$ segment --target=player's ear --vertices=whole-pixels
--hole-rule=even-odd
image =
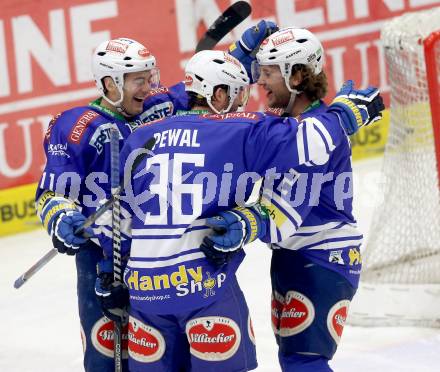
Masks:
[[[103,84],[107,92],[112,92],[117,91],[117,89],[116,85],[114,81],[111,77],[108,76],[103,78]]]
[[[297,87],[302,81],[302,74],[301,70],[298,70],[293,73],[292,74],[289,80],[290,86],[293,88]]]
[[[222,87],[218,86],[214,89],[213,100],[213,101],[220,102],[218,103],[224,102],[227,98],[227,93]]]

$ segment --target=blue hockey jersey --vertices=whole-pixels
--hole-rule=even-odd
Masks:
[[[228,264],[220,268],[212,267],[199,248],[203,238],[211,232],[205,224],[205,219],[237,205],[243,205],[251,193],[256,180],[266,175],[267,170],[283,173],[293,171],[302,164],[313,162],[325,163],[336,146],[346,139],[336,114],[326,113],[298,123],[294,118],[281,118],[258,113],[238,112],[225,114],[191,114],[171,117],[142,126],[128,138],[121,154],[121,169],[127,167],[125,174],[130,177],[123,204],[132,214],[131,231],[132,237],[130,257],[124,275],[124,280],[130,291],[131,306],[139,311],[149,313],[174,313],[203,307],[219,299],[244,256],[243,252],[237,253]],[[155,144],[151,154],[142,160],[130,174],[130,167],[134,160],[136,150],[143,147],[149,138],[155,138]]]
[[[269,243],[273,243],[272,248],[307,251],[307,257],[320,264],[343,275],[356,287],[360,272],[360,248],[363,237],[358,228],[352,213],[353,191],[351,159],[351,149],[349,139],[345,138],[334,150],[325,163],[309,162],[297,168],[282,179],[275,181],[273,187],[263,188],[261,204],[265,206],[271,216],[269,233],[262,240]],[[327,108],[322,102],[312,109],[302,114],[301,119],[324,113]]]
[[[173,114],[180,109],[186,109],[188,99],[182,82],[170,88],[161,87],[150,92],[144,103],[144,112],[138,116],[128,119],[101,106],[100,98],[86,106],[77,107],[63,112],[55,116],[50,122],[45,136],[44,147],[47,161],[36,194],[37,202],[45,190],[53,191],[77,203],[80,210],[86,217],[93,213],[99,205],[110,193],[110,128],[117,128],[120,134],[120,149],[127,137],[143,123],[158,119]],[[94,242],[101,245],[103,240],[107,241],[112,238],[111,223],[108,219],[103,222],[94,226],[95,234]],[[44,201],[37,203],[37,212],[41,215],[45,205]]]

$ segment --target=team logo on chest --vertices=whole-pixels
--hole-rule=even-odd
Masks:
[[[239,327],[232,319],[224,317],[203,317],[190,320],[186,326],[186,333],[190,347],[191,354],[203,360],[212,361],[222,361],[228,359],[234,355],[238,349],[241,339],[241,335]]]

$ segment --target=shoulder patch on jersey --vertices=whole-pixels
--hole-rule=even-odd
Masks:
[[[202,114],[201,117],[213,120],[220,120],[237,119],[241,119],[258,120],[258,114],[250,112],[230,112],[232,113],[218,114]]]
[[[51,119],[48,125],[48,127],[45,136],[44,140],[47,142],[49,142],[53,126],[54,126],[57,120],[62,114],[63,113],[58,113]]]
[[[159,103],[151,107],[150,108],[139,115],[140,119],[144,122],[154,121],[168,116],[172,115],[174,110],[174,106],[172,102],[166,101],[168,102],[165,102]]]
[[[92,110],[88,110],[82,114],[78,119],[72,129],[68,137],[68,141],[72,143],[79,144],[84,133],[89,124],[95,119],[100,116],[99,114]]]
[[[152,89],[147,96],[147,98],[150,97],[160,94],[164,94],[169,92],[169,89],[166,87],[158,87],[160,88]]]

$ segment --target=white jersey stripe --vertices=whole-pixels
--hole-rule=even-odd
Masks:
[[[355,243],[348,243],[354,241],[359,245],[362,240],[362,234],[355,228],[347,224],[338,229],[329,229],[320,231],[313,235],[303,236],[299,236],[295,235],[277,244],[278,246],[282,248],[295,250],[306,247],[313,246],[308,249],[316,249],[317,243],[321,248],[319,249],[330,249],[326,246],[332,246],[336,241],[344,246],[351,245]],[[318,243],[322,242],[322,244]]]
[[[309,248],[301,249],[304,250],[327,250],[342,249],[350,247],[359,247],[362,243],[362,238],[358,239],[348,240],[335,241],[331,242],[324,242],[315,246]],[[275,249],[279,248],[293,250],[298,250],[302,248],[300,247],[289,247],[281,246],[280,243],[272,244]]]
[[[144,258],[161,258],[165,260],[169,257],[184,253],[186,251],[192,250],[199,247],[202,242],[204,237],[212,233],[212,229],[204,229],[202,230],[196,230],[185,233],[178,238],[166,238],[162,239],[153,237],[147,237],[143,239],[133,238],[131,248],[131,259]]]
[[[183,262],[192,261],[198,259],[206,257],[203,252],[196,252],[185,255],[182,255],[176,258],[166,260],[154,261],[135,261],[132,257],[129,261],[127,265],[132,269],[137,268],[152,268],[165,267],[175,265]]]
[[[337,222],[330,222],[325,224],[312,226],[300,226],[300,227],[296,232],[296,234],[305,233],[316,233],[324,230],[333,229],[338,226],[342,224],[344,224],[344,225],[340,227],[344,227],[346,225],[348,225],[355,229],[357,229],[357,225],[355,224],[350,223],[346,223],[339,221],[335,221]]]
[[[272,198],[282,209],[288,213],[288,216],[285,217],[287,217],[294,220],[298,227],[299,226],[303,223],[302,218],[300,214],[286,201],[274,191],[272,194]]]

